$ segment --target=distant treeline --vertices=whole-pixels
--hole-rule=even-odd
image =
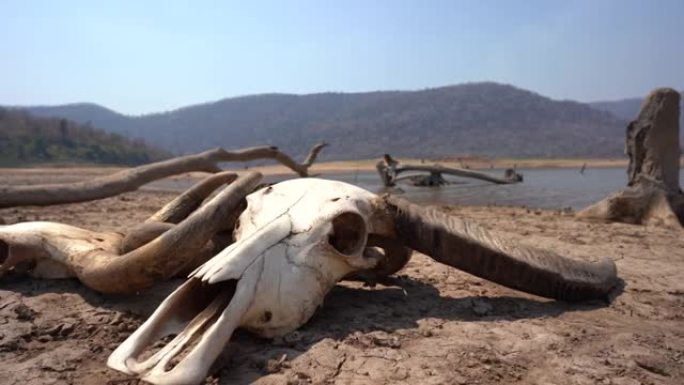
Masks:
[[[611,157],[622,156],[624,145],[624,131],[628,120],[578,102],[553,100],[538,94],[508,85],[486,82],[411,91],[390,91],[359,93],[329,93],[302,95],[268,94],[232,98],[183,108],[163,113],[134,116],[126,116],[97,105],[85,104],[29,108],[37,116],[61,117],[78,122],[92,122],[96,127],[130,137],[139,137],[164,149],[179,153],[195,152],[218,146],[232,149],[260,145],[273,145],[295,157],[304,157],[312,143],[324,141],[332,145],[323,152],[321,160],[361,159],[376,158],[387,152],[402,157],[427,158],[472,155],[498,158],[505,157],[528,158]]]
[[[0,166],[13,166],[44,163],[86,163],[128,165],[136,165],[158,160],[168,157],[168,153],[148,146],[141,140],[129,140],[118,134],[106,133],[87,124],[78,124],[65,119],[35,117],[24,111],[4,108],[0,108]]]

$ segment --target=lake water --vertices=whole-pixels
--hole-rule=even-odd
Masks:
[[[399,195],[415,202],[472,205],[506,205],[525,206],[535,208],[567,208],[580,209],[589,205],[624,187],[627,181],[626,170],[622,168],[587,168],[582,175],[578,169],[517,169],[524,177],[524,182],[510,185],[498,185],[471,179],[465,179],[446,176],[446,179],[457,183],[439,187],[415,187],[405,183],[400,183],[396,186],[403,192]],[[376,193],[386,192],[380,181],[378,174],[374,172],[325,173],[319,177],[352,183]],[[291,176],[266,176],[264,182],[273,183],[292,177]],[[183,189],[188,187],[187,183],[161,186],[166,188]],[[503,175],[503,170],[488,170],[492,175],[499,176]],[[684,180],[684,171],[680,171],[680,180]],[[399,192],[393,188],[392,193]]]

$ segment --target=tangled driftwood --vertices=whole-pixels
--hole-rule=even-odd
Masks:
[[[48,205],[89,201],[108,197],[135,190],[143,185],[166,177],[196,171],[213,172],[219,172],[218,163],[223,162],[248,161],[259,159],[274,159],[289,168],[300,176],[308,176],[308,170],[315,161],[319,153],[327,144],[321,143],[312,147],[308,156],[302,163],[298,163],[275,147],[256,147],[233,151],[227,151],[221,148],[214,149],[195,154],[178,157],[121,171],[114,174],[82,182],[63,184],[51,184],[24,186],[0,186],[0,208],[31,205]]]
[[[208,259],[215,251],[216,246],[222,247],[226,244],[211,244],[212,238],[226,228],[232,231],[231,215],[240,205],[243,198],[250,193],[260,180],[260,173],[249,173],[231,184],[206,204],[194,210],[213,189],[193,189],[192,199],[176,199],[150,218],[153,222],[147,222],[125,234],[113,232],[97,232],[52,222],[27,222],[4,226],[0,226],[0,242],[8,255],[0,256],[3,261],[0,274],[20,264],[31,264],[31,276],[39,278],[57,278],[76,277],[83,283],[97,291],[108,293],[131,293],[150,286],[156,281],[167,279]],[[235,180],[235,174],[220,173],[210,179]],[[175,225],[171,222],[158,222],[158,220],[179,220],[179,224]]]
[[[653,224],[678,227],[684,222],[684,196],[679,185],[679,168],[681,152],[679,142],[680,94],[669,87],[655,90],[648,95],[643,104],[636,120],[632,121],[627,127],[625,152],[629,156],[628,183],[626,188],[579,212],[578,216],[584,218],[640,224]]]
[[[405,265],[412,249],[421,252],[440,262],[512,288],[546,297],[569,300],[605,297],[617,283],[615,264],[609,260],[591,263],[569,259],[553,252],[515,243],[500,234],[488,231],[469,221],[443,213],[439,209],[419,206],[390,196],[378,196],[350,184],[313,178],[302,178],[256,189],[261,175],[251,172],[237,179],[229,173],[216,174],[171,202],[145,222],[127,233],[95,232],[57,223],[31,222],[0,226],[0,271],[6,273],[21,265],[28,265],[34,277],[76,277],[95,290],[108,293],[129,293],[185,271],[192,271],[187,281],[169,296],[146,322],[112,353],[108,361],[109,366],[156,384],[199,384],[204,378],[236,328],[242,327],[263,336],[276,336],[292,331],[305,323],[338,280],[352,276],[377,278],[392,274]],[[202,205],[203,200],[224,183],[231,183]]]
[[[443,178],[443,174],[476,179],[497,184],[509,184],[522,182],[522,176],[511,169],[507,170],[503,178],[492,176],[488,174],[466,169],[447,167],[439,165],[421,165],[403,164],[386,153],[376,164],[376,168],[385,187],[391,187],[395,186],[397,182],[403,179],[399,174],[407,172],[414,172],[429,173],[426,175],[413,175],[405,178],[410,180],[413,185],[420,186],[439,186],[449,183]]]

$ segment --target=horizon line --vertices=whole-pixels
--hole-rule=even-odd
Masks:
[[[11,104],[0,105],[0,107],[15,109],[42,108],[68,107],[90,105],[105,109],[111,112],[122,116],[131,118],[165,114],[174,112],[190,108],[218,103],[223,101],[254,97],[273,96],[308,96],[332,94],[353,95],[383,93],[403,92],[407,93],[436,90],[462,86],[491,84],[501,86],[514,88],[522,91],[529,92],[554,101],[563,102],[574,102],[584,104],[588,104],[606,102],[618,102],[635,99],[642,99],[647,95],[641,96],[629,96],[617,99],[606,99],[587,101],[583,101],[567,98],[556,98],[548,96],[533,90],[520,87],[510,83],[487,80],[448,84],[440,86],[432,86],[410,89],[380,89],[364,91],[320,91],[304,93],[288,92],[268,92],[228,96],[206,101],[192,103],[170,109],[141,113],[125,113],[109,107],[107,105],[91,101],[81,101],[67,102],[55,104],[25,104],[21,105]],[[660,86],[652,88],[651,90],[666,87],[674,89],[684,95],[684,87],[668,86]]]

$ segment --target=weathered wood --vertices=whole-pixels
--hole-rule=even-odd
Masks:
[[[679,186],[679,161],[681,154],[679,139],[680,94],[671,88],[661,88],[651,92],[643,103],[637,119],[631,122],[627,127],[625,152],[629,156],[628,183],[626,188],[579,212],[578,216],[583,218],[641,224],[656,224],[679,227],[684,223],[684,196]]]
[[[58,223],[44,222],[30,222],[0,226],[0,258],[0,275],[24,260],[36,259],[36,263],[52,263],[46,271],[50,272],[56,269],[67,274],[62,277],[75,276],[88,287],[103,293],[132,293],[174,276],[180,272],[195,268],[216,254],[216,246],[212,240],[242,208],[242,203],[247,195],[253,191],[261,179],[261,173],[251,171],[238,178],[203,205],[190,213],[177,224],[148,222],[146,229],[134,229],[125,236],[121,233],[92,231]]]
[[[444,178],[440,172],[430,172],[429,174],[425,174],[405,176],[396,178],[395,182],[397,182],[404,179],[408,179],[412,185],[422,187],[433,187],[445,185],[450,183]]]
[[[427,165],[399,165],[401,164],[386,153],[384,158],[376,164],[376,168],[385,187],[391,187],[395,185],[398,179],[399,174],[405,172],[425,172],[429,174],[425,183],[417,185],[433,186],[443,184],[439,181],[443,181],[442,174],[452,175],[460,177],[471,178],[485,181],[497,184],[508,184],[517,183],[522,181],[522,176],[514,172],[513,173],[507,172],[505,178],[500,178],[483,173],[467,169],[446,167],[439,165],[425,166]]]
[[[308,176],[308,171],[319,153],[327,144],[321,143],[314,146],[303,163],[298,163],[275,147],[256,147],[233,151],[228,151],[218,148],[191,155],[182,156],[125,170],[109,175],[82,182],[63,184],[51,184],[24,186],[0,186],[0,208],[7,207],[34,205],[44,206],[57,204],[81,202],[101,199],[138,189],[142,185],[171,176],[191,172],[200,171],[216,173],[221,171],[217,163],[224,162],[247,161],[262,159],[274,159],[303,177]]]

